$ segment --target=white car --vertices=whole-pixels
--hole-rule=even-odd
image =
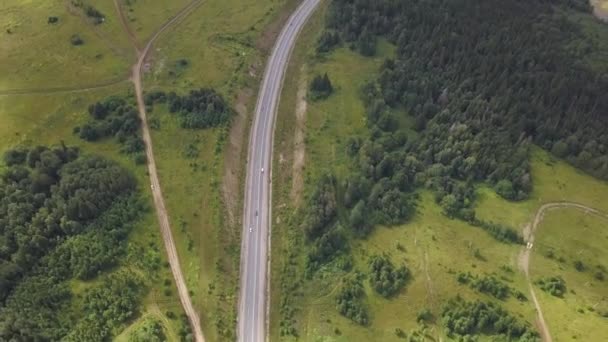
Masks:
[[[250,226],[249,228],[249,232],[252,232],[252,227]]]
[[[261,168],[261,173],[264,173],[264,168]]]
[[[154,186],[155,185],[151,184],[151,189],[154,190]]]

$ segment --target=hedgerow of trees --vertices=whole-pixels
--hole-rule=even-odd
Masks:
[[[441,315],[442,321],[450,337],[460,336],[467,340],[472,336],[482,334],[502,337],[508,341],[540,341],[538,334],[527,324],[519,321],[505,310],[498,304],[491,302],[483,302],[478,300],[472,301],[467,301],[457,296],[446,303],[443,308]]]
[[[385,0],[338,0],[331,3],[327,19],[327,29],[318,42],[318,50],[327,51],[341,41],[364,55],[374,55],[377,41],[381,36],[397,46],[396,56],[382,64],[377,79],[362,89],[371,136],[368,141],[349,146],[350,152],[359,151],[363,174],[368,179],[379,179],[379,173],[391,178],[399,171],[414,172],[415,185],[424,185],[434,190],[447,215],[471,220],[475,217],[471,205],[474,200],[473,183],[482,181],[492,185],[498,194],[510,200],[526,199],[532,188],[529,161],[530,144],[534,143],[597,177],[608,179],[608,122],[608,97],[602,95],[608,87],[608,74],[585,62],[585,56],[603,49],[581,26],[567,16],[574,11],[589,12],[589,4],[584,0],[533,1],[508,2],[495,0],[481,2],[442,0],[408,2]],[[404,110],[414,117],[414,129],[420,133],[415,141],[403,140],[398,118]],[[584,52],[569,50],[573,42],[585,45]],[[406,158],[413,162],[409,168],[400,165]]]
[[[86,292],[81,299],[74,297],[67,281],[76,278],[85,280],[94,277],[116,266],[126,251],[126,238],[134,222],[145,208],[137,198],[135,178],[126,170],[117,164],[101,157],[80,154],[78,149],[63,145],[56,147],[35,146],[37,147],[10,149],[4,156],[5,169],[0,179],[0,340],[75,340],[100,341],[106,339],[117,326],[134,315],[143,286],[138,276],[127,271],[112,274]],[[77,312],[73,301],[82,301],[82,310]]]
[[[498,299],[505,300],[510,296],[511,292],[510,287],[503,282],[498,279],[494,276],[490,275],[478,276],[473,275],[468,272],[466,273],[461,272],[457,275],[457,279],[459,283],[468,285],[472,288],[478,290],[479,292],[486,293]]]
[[[146,94],[144,100],[147,106],[151,106],[155,103],[167,103],[170,112],[178,114],[180,118],[182,127],[190,129],[201,129],[213,127],[217,127],[228,124],[235,113],[224,98],[212,88],[201,88],[197,90],[192,90],[186,95],[180,96],[173,92],[166,93],[161,91],[155,91]]]

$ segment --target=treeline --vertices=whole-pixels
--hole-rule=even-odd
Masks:
[[[385,0],[338,0],[331,3],[327,19],[327,31],[320,36],[318,51],[325,51],[342,42],[365,55],[374,55],[377,39],[382,36],[397,46],[396,57],[383,63],[377,79],[364,89],[363,94],[368,110],[368,120],[373,140],[399,130],[398,117],[403,108],[414,117],[414,128],[421,133],[417,141],[401,145],[399,150],[417,160],[424,172],[420,176],[420,182],[446,195],[454,194],[453,190],[462,185],[469,187],[473,181],[484,181],[494,186],[498,194],[510,200],[526,199],[532,187],[529,168],[529,143],[533,142],[595,176],[608,180],[608,140],[607,129],[608,97],[603,95],[608,87],[608,76],[605,71],[595,70],[583,61],[586,55],[601,52],[604,48],[579,25],[567,16],[573,11],[590,11],[586,0],[534,1],[497,1],[435,0],[410,2]],[[456,194],[461,209],[468,209],[470,198]],[[584,52],[568,50],[577,43],[585,45]],[[606,29],[597,22],[597,29]]]
[[[527,299],[523,293],[512,288],[499,279],[492,275],[487,275],[479,276],[473,275],[469,272],[460,272],[457,276],[457,281],[462,284],[466,284],[470,287],[480,292],[485,293],[501,300],[506,300],[512,295],[521,301],[526,301]]]
[[[481,334],[495,336],[499,336],[508,341],[533,342],[540,341],[538,334],[529,325],[520,322],[499,305],[492,302],[472,301],[466,301],[459,296],[449,300],[444,306],[441,315],[441,319],[450,337],[462,337],[465,341],[472,340],[472,336]]]
[[[135,161],[139,164],[145,163],[146,159],[144,151],[145,145],[140,133],[140,128],[141,122],[138,115],[138,112],[134,105],[128,102],[122,97],[112,96],[88,106],[88,112],[92,119],[83,125],[74,128],[74,132],[82,139],[93,142],[110,137],[116,137],[121,145],[121,152],[133,156]]]
[[[84,294],[82,312],[76,312],[75,299],[67,282],[70,279],[90,279],[117,265],[119,260],[126,252],[126,238],[134,222],[145,208],[136,196],[136,179],[118,164],[98,156],[81,155],[77,148],[62,146],[50,148],[42,146],[9,150],[4,156],[5,169],[0,180],[0,340],[58,340],[63,339],[99,341],[109,337],[113,329],[135,314],[142,284],[138,277],[128,272],[120,272],[107,277]]]
[[[156,91],[145,94],[145,104],[152,107],[154,103],[167,103],[170,112],[179,114],[182,128],[201,129],[213,127],[217,127],[228,124],[234,114],[233,110],[222,96],[213,89],[209,88],[201,88],[197,90],[192,90],[186,95],[180,96],[173,92],[166,93],[162,91]]]

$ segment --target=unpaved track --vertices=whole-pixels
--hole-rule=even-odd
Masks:
[[[151,183],[153,198],[162,236],[167,253],[170,267],[176,283],[181,304],[189,320],[195,341],[200,342],[205,342],[198,314],[193,306],[180,265],[178,255],[173,238],[157,172],[153,150],[152,140],[146,118],[146,114],[145,105],[143,97],[142,76],[142,69],[148,53],[154,42],[164,31],[173,25],[178,23],[184,18],[193,10],[203,2],[199,0],[195,0],[186,6],[160,27],[148,42],[142,51],[137,48],[136,41],[133,40],[134,47],[138,53],[138,62],[133,66],[131,79],[134,84],[139,114],[142,124],[142,133],[146,148],[147,164]],[[125,31],[129,32],[126,21],[122,21]],[[120,5],[115,2],[116,10],[121,11]]]
[[[81,92],[103,88],[126,82],[130,79],[126,76],[125,78],[109,80],[93,84],[77,86],[54,87],[40,88],[28,88],[16,89],[0,90],[0,96],[15,95],[42,94],[62,93],[63,92],[67,93],[72,92]]]
[[[571,202],[553,202],[542,205],[537,211],[531,226],[524,228],[524,238],[526,242],[533,243],[534,241],[534,235],[539,225],[542,221],[546,212],[551,209],[568,208],[573,208],[581,210],[587,213],[592,214],[605,219],[608,219],[608,214],[602,212],[596,209],[579,203]],[[519,257],[519,264],[520,268],[524,273],[526,277],[530,293],[538,315],[537,320],[543,341],[548,342],[553,342],[547,325],[544,319],[540,305],[535,294],[529,273],[530,249],[523,247]]]

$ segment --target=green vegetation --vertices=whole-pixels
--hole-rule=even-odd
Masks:
[[[441,316],[444,325],[448,331],[448,335],[456,335],[461,336],[466,340],[473,340],[469,337],[481,334],[488,335],[498,335],[503,336],[508,341],[539,341],[538,334],[532,330],[529,325],[523,324],[498,305],[492,302],[471,301],[467,301],[457,297],[447,302],[444,306]]]
[[[111,336],[112,332],[135,313],[143,288],[143,282],[134,274],[125,270],[110,274],[101,284],[85,291],[81,304],[84,315],[76,319],[75,305],[70,305],[73,295],[66,282],[72,278],[89,279],[117,265],[120,258],[127,256],[125,240],[143,208],[135,195],[136,181],[132,174],[117,164],[98,156],[79,156],[79,149],[64,146],[53,148],[39,146],[32,148],[21,148],[8,151],[4,159],[7,166],[1,180],[0,224],[3,228],[0,239],[2,284],[0,291],[2,326],[0,337],[9,340],[17,337],[31,339],[55,339],[82,340],[86,336],[94,336],[96,340]]]
[[[1,57],[0,72],[4,76],[0,82],[0,91],[15,89],[42,90],[46,88],[88,86],[115,81],[127,80],[129,68],[134,58],[134,53],[116,15],[112,1],[81,1],[83,8],[75,7],[72,1],[56,1],[44,2],[11,0],[0,3],[0,10],[3,14],[2,34],[0,34]],[[96,13],[106,15],[102,25],[95,25],[104,17],[88,17],[83,9],[94,5]]]
[[[509,287],[503,282],[498,279],[494,276],[483,276],[481,277],[475,276],[469,273],[464,273],[460,272],[457,277],[458,282],[462,284],[467,284],[471,287],[483,293],[486,293],[498,299],[503,300],[507,299],[509,296],[511,291]]]
[[[133,156],[134,160],[139,164],[144,164],[146,160],[144,152],[145,145],[139,133],[140,127],[140,121],[137,110],[134,104],[128,103],[125,99],[117,97],[110,97],[100,102],[96,102],[88,107],[88,111],[93,120],[91,120],[80,127],[75,127],[74,132],[82,139],[93,142],[108,137],[116,137],[122,145],[121,152]]]
[[[200,129],[223,126],[229,123],[234,111],[228,105],[222,96],[212,89],[207,88],[203,88],[198,90],[191,90],[189,94],[185,96],[179,96],[174,92],[170,92],[169,94],[159,91],[147,94],[145,99],[146,105],[151,106],[154,102],[163,103],[167,102],[170,113],[179,113],[182,128],[196,129]]]
[[[370,258],[369,266],[370,264],[370,284],[378,294],[388,298],[396,294],[400,290],[401,290],[409,276],[409,270],[403,265],[396,269],[390,260],[385,256],[374,256]]]
[[[311,82],[309,87],[310,95],[311,100],[317,100],[324,99],[330,96],[333,91],[332,84],[326,72],[323,76],[319,75],[316,75]]]
[[[542,290],[554,296],[559,297],[563,297],[567,290],[565,282],[560,276],[551,277],[544,279],[540,279],[536,282]]]
[[[388,1],[334,1],[321,11],[327,25],[322,31],[319,17],[305,31],[286,78],[301,81],[286,83],[277,124],[274,170],[273,247],[273,301],[282,305],[271,313],[271,337],[286,340],[364,340],[384,341],[457,339],[466,340],[539,340],[532,324],[536,315],[524,274],[518,270],[518,257],[525,241],[520,232],[543,202],[574,201],[606,210],[607,186],[550,155],[551,145],[566,136],[565,127],[598,144],[603,135],[586,125],[602,119],[583,103],[573,104],[571,95],[545,94],[543,84],[549,76],[566,80],[565,94],[575,94],[603,106],[599,89],[606,86],[591,73],[587,58],[607,50],[595,35],[604,36],[605,30],[579,9],[558,3],[554,8],[528,3],[492,3],[477,5],[436,0],[407,5]],[[568,243],[563,251],[555,247],[551,272],[538,271],[536,251],[547,252],[539,238],[545,227],[540,227],[534,243],[530,273],[533,280],[569,273],[588,283],[561,299],[536,291],[554,339],[602,339],[584,319],[598,323],[604,303],[598,295],[603,271],[597,256],[569,255],[582,249]],[[404,262],[411,273],[406,289],[386,298],[375,291],[371,273],[364,272],[362,285],[350,292],[367,314],[366,325],[354,324],[336,308],[335,297],[342,292],[343,278],[355,277],[353,270],[366,270],[371,256],[384,255],[394,266]],[[322,219],[323,208],[331,208],[328,221],[318,233],[335,232],[327,245],[348,247],[322,249],[336,252],[310,269],[309,254],[321,245],[308,238],[303,222],[310,222],[311,213]],[[300,108],[301,83],[305,84],[311,100],[310,80],[330,71],[332,87],[337,90],[324,101],[309,101],[306,106],[305,123],[296,120],[294,108]],[[306,165],[302,170],[304,180],[303,209],[298,211],[298,196],[291,193],[297,183],[296,156],[299,143],[293,138],[294,128],[305,127]],[[377,210],[369,196],[375,186],[383,196],[395,187],[408,205],[394,205],[405,212]],[[452,306],[453,321],[442,315],[443,307],[458,291],[462,303]],[[500,73],[502,66],[512,60],[512,68],[522,75],[515,81]],[[588,148],[598,166],[606,160],[585,141],[573,158]],[[495,41],[508,41],[522,49],[505,53]],[[556,34],[567,19],[574,36]],[[588,50],[574,57],[571,47],[578,42]],[[597,176],[595,167],[587,167],[570,157],[570,162]],[[533,27],[538,37],[519,34],[523,27]],[[457,286],[459,273],[465,274],[468,286]],[[584,71],[570,79],[572,64]],[[318,201],[320,192],[332,194],[326,197],[336,201]],[[559,72],[542,73],[548,62]],[[606,243],[602,236],[594,235],[598,246]],[[551,236],[562,241],[566,230]],[[575,232],[579,224],[570,223],[568,232]],[[558,109],[561,100],[573,107]],[[517,65],[518,60],[534,60],[526,65]],[[444,12],[460,14],[445,18]],[[570,292],[572,280],[565,278]],[[513,93],[526,88],[526,94]],[[579,81],[587,87],[573,86]]]
[[[606,283],[599,274],[607,274],[605,261],[608,256],[606,252],[606,218],[589,214],[584,211],[571,208],[566,208],[547,212],[535,236],[535,247],[538,251],[531,258],[530,270],[536,287],[544,291],[537,290],[536,294],[541,304],[545,318],[549,324],[554,338],[589,340],[601,339],[608,331],[603,323],[608,312],[608,304],[604,299],[608,294]],[[579,261],[584,267],[583,271],[576,270],[575,265]]]
[[[350,319],[354,322],[361,325],[365,325],[369,323],[369,317],[368,310],[365,303],[365,293],[362,284],[361,275],[356,274],[352,274],[345,277],[341,280],[340,286],[336,295],[336,300],[337,308],[340,314]]]
[[[162,329],[162,325],[158,320],[154,319],[146,319],[137,329],[130,334],[129,338],[129,342],[162,342],[167,340]]]

